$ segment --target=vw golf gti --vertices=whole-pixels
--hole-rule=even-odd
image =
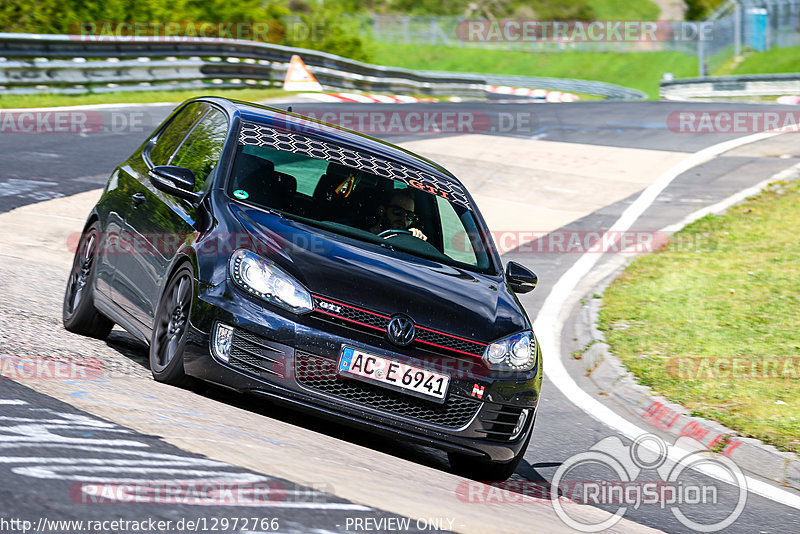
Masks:
[[[499,480],[513,474],[532,436],[542,381],[542,356],[529,320],[516,295],[534,289],[537,275],[518,263],[509,262],[504,269],[485,223],[466,188],[449,172],[430,161],[385,142],[298,115],[253,104],[209,97],[190,100],[179,106],[133,154],[113,171],[100,199],[90,213],[77,248],[63,303],[64,326],[74,332],[103,339],[116,324],[149,345],[150,368],[156,380],[179,385],[189,376],[216,383],[345,424],[446,450],[454,471],[477,478]]]

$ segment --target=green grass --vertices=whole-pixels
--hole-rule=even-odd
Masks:
[[[574,53],[570,52],[542,54],[519,51],[496,50],[375,43],[372,50],[374,63],[418,70],[439,70],[572,78],[603,81],[641,90],[657,99],[659,82],[664,72],[671,72],[677,77],[688,77],[697,75],[697,62],[695,57],[676,52],[614,53]]]
[[[789,47],[787,48],[774,48],[765,52],[755,53],[749,55],[733,69],[732,74],[736,75],[753,74],[782,73],[795,73],[800,72],[800,47]]]
[[[131,103],[181,102],[191,97],[213,95],[253,102],[270,98],[275,98],[294,94],[278,89],[257,89],[253,88],[213,90],[213,85],[209,89],[169,91],[116,92],[112,93],[74,95],[45,94],[27,95],[16,95],[0,94],[0,109],[81,105]]]
[[[657,4],[650,0],[589,0],[588,4],[592,7],[596,20],[656,20],[659,18],[661,11]]]
[[[695,415],[716,420],[747,436],[754,437],[783,449],[800,453],[800,296],[797,285],[800,278],[800,244],[796,236],[800,220],[800,181],[773,184],[767,191],[721,216],[705,217],[675,234],[664,250],[636,259],[606,291],[599,322],[613,351],[640,380],[660,394],[687,407]]]

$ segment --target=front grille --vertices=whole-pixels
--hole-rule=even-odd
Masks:
[[[295,356],[297,381],[310,389],[396,415],[411,418],[449,428],[462,428],[470,422],[481,406],[481,402],[464,397],[449,395],[444,404],[437,404],[402,393],[358,380],[338,377],[335,362],[315,355],[297,351]]]
[[[259,376],[283,376],[284,362],[283,351],[275,346],[268,340],[260,336],[235,327],[228,364],[238,369]]]
[[[319,313],[365,327],[385,332],[391,318],[385,315],[372,312],[316,296],[313,297],[315,311]]]
[[[442,347],[454,351],[482,357],[486,345],[484,344],[448,335],[429,329],[422,327],[418,327],[416,333],[416,340],[422,343]]]
[[[483,411],[481,419],[484,428],[476,431],[486,434],[488,439],[496,441],[507,441],[512,437],[513,431],[517,423],[522,412],[522,408],[510,406],[494,405],[490,405]]]
[[[335,320],[345,326],[374,334],[383,335],[387,330],[391,317],[386,315],[366,310],[326,298],[315,295],[313,297],[315,316],[325,320]],[[417,325],[414,344],[421,344],[428,350],[445,353],[450,355],[454,352],[481,357],[487,344],[471,340],[425,327]]]

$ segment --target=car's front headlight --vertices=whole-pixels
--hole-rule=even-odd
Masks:
[[[241,249],[234,252],[230,260],[230,276],[237,285],[248,292],[262,299],[295,313],[305,313],[314,309],[310,294],[301,284],[270,261],[248,250]]]
[[[494,342],[488,345],[485,350],[483,356],[484,362],[492,369],[520,371],[529,371],[536,365],[536,341],[532,331],[525,331]]]

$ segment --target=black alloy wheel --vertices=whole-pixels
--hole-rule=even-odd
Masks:
[[[176,385],[183,385],[185,378],[183,363],[183,354],[189,322],[193,293],[194,278],[191,269],[185,264],[177,270],[168,283],[164,291],[156,313],[152,339],[150,345],[150,364],[152,374],[157,381]]]
[[[97,223],[93,223],[81,236],[74,258],[65,293],[62,310],[62,320],[66,329],[74,333],[101,339],[106,338],[115,324],[96,310],[94,306],[94,284],[100,237]]]

